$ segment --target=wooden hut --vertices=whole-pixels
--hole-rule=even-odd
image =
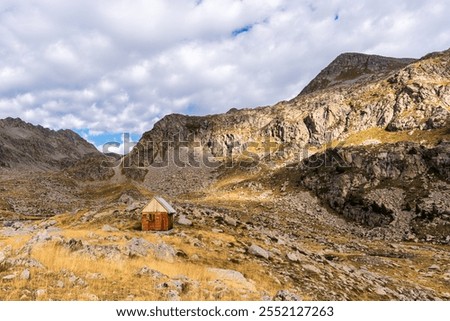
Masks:
[[[176,212],[170,204],[165,200],[161,197],[155,196],[149,203],[142,211],[142,230],[145,231],[153,230],[154,231],[165,231],[169,230],[173,228],[174,216]]]

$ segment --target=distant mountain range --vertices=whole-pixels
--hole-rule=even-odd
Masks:
[[[42,170],[55,169],[66,167],[89,155],[99,155],[100,153],[96,148],[70,129],[56,131],[27,123],[18,118],[7,118],[0,120],[0,167],[7,168],[18,168],[26,170],[33,170],[40,169]]]

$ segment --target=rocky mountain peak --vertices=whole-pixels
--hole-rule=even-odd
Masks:
[[[349,85],[365,81],[378,79],[393,71],[398,70],[415,61],[415,59],[407,58],[397,58],[385,57],[377,55],[371,55],[359,53],[342,53],[325,68],[303,89],[300,95],[312,93],[312,92],[340,85]]]
[[[83,158],[88,155],[99,155],[100,153],[94,146],[86,141],[77,134],[71,130],[62,130],[56,131],[46,128],[28,123],[18,118],[8,118],[4,119],[0,119],[0,168],[23,168],[28,170],[61,168],[71,164]]]

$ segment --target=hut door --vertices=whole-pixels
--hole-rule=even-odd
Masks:
[[[165,215],[160,219],[162,219],[161,223],[161,227],[163,230],[167,230],[168,229],[168,225],[167,218]]]
[[[155,227],[158,229],[162,228],[161,227],[161,214],[157,214],[156,216],[155,214]]]

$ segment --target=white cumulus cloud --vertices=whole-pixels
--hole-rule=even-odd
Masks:
[[[11,116],[53,128],[88,129],[90,133],[129,132],[140,134],[151,128],[155,121],[172,112],[198,114],[223,112],[234,107],[252,107],[271,104],[294,97],[315,75],[340,53],[352,51],[400,57],[419,57],[431,51],[447,49],[450,45],[450,2],[446,0],[425,1],[413,0],[386,1],[356,0],[191,0],[145,0],[51,1],[3,0],[0,5],[0,118]]]

